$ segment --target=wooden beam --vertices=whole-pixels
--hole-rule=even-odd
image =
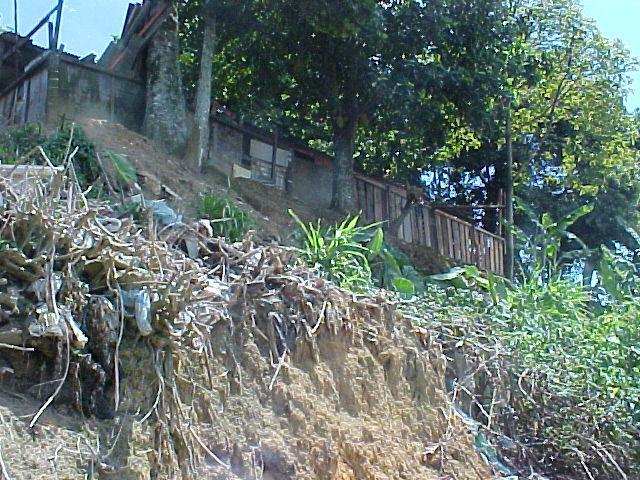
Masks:
[[[498,205],[489,204],[491,205],[440,205],[436,208],[443,209],[469,209],[473,210],[478,209],[503,209],[507,206],[498,204]]]
[[[58,4],[56,10],[57,8],[55,29],[52,49],[56,50],[58,49],[58,45],[61,25],[62,15],[63,4],[64,0],[58,0]]]
[[[28,34],[15,44],[13,48],[4,54],[0,59],[0,64],[2,63],[21,48],[25,44],[29,41],[29,39],[43,27],[48,21],[51,16],[58,8],[58,6],[56,6],[31,30]]]
[[[275,174],[277,158],[278,142],[278,127],[276,126],[273,131],[273,143],[272,147],[271,170],[271,179],[275,182]]]

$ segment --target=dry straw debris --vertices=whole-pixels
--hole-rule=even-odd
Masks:
[[[425,350],[408,321],[396,315],[393,303],[384,297],[356,297],[339,289],[296,261],[293,249],[256,245],[249,239],[234,245],[208,235],[205,224],[159,226],[150,215],[138,224],[106,201],[92,200],[79,187],[73,168],[74,153],[70,147],[64,170],[51,170],[52,182],[34,178],[27,190],[6,189],[0,216],[0,387],[21,397],[39,399],[39,406],[21,426],[11,425],[17,433],[10,441],[0,433],[0,465],[3,477],[25,471],[24,430],[44,444],[48,434],[60,435],[56,449],[46,455],[56,476],[65,458],[74,460],[70,471],[124,478],[343,478],[488,478],[488,472],[471,447],[471,439],[445,399],[443,356],[436,346]],[[48,420],[53,404],[57,414],[90,418],[76,434],[65,437]],[[30,478],[50,476],[36,471]]]

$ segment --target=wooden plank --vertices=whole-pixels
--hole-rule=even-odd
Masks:
[[[52,10],[45,15],[42,19],[26,36],[21,39],[7,52],[0,58],[0,64],[2,63],[26,44],[34,34],[38,32],[48,21],[51,16],[59,9],[57,4]]]
[[[416,208],[414,209],[416,221],[416,227],[418,234],[418,243],[421,245],[425,245],[425,236],[424,231],[425,233],[424,225],[423,210],[421,206],[416,206]]]
[[[496,273],[498,270],[499,261],[498,252],[498,243],[494,238],[493,243],[493,249],[492,247],[493,252],[494,266],[493,264],[492,272]]]
[[[458,254],[460,262],[466,263],[465,254],[466,253],[464,245],[464,231],[468,226],[458,223],[457,224],[457,230],[456,247]]]
[[[468,263],[467,258],[467,251],[465,239],[465,233],[468,228],[466,225],[459,224],[459,247],[460,251],[461,259],[464,263]]]
[[[372,187],[370,183],[366,182],[364,184],[364,216],[367,222],[371,222],[370,207],[371,207],[370,202],[370,191]]]
[[[369,217],[369,222],[371,223],[375,222],[375,192],[376,188],[375,186],[370,184],[368,187],[368,195]]]
[[[467,237],[467,233],[469,229],[469,227],[465,225],[461,225],[460,240],[461,249],[463,261],[468,264],[469,262],[468,252]]]
[[[396,193],[393,195],[395,196],[397,216],[396,218],[399,218],[402,212],[402,206],[403,208],[405,202],[403,198],[403,197]],[[399,236],[401,239],[406,241],[406,235],[404,222],[400,225],[399,232]]]
[[[459,255],[457,244],[458,228],[458,224],[452,220],[448,220],[448,224],[450,229],[449,237],[451,238],[449,239],[451,247],[452,258],[456,260],[460,260]]]
[[[450,218],[446,218],[446,225],[447,237],[449,256],[454,259],[455,259],[455,252],[453,238],[453,220]]]
[[[436,211],[435,216],[436,241],[437,244],[436,244],[435,248],[439,253],[444,254],[444,252],[442,249],[443,242],[442,241],[442,236],[443,238],[442,231],[441,218],[438,211]]]
[[[478,265],[480,269],[485,270],[485,252],[484,235],[479,231],[478,231],[479,259],[479,265]]]
[[[383,190],[376,187],[374,190],[374,218],[375,222],[384,220],[384,216],[382,204],[383,198]]]
[[[409,243],[413,243],[413,239],[414,233],[412,226],[411,217],[411,210],[409,214],[405,218],[403,222],[404,232],[405,241]],[[402,207],[406,204],[407,200],[406,198],[402,198]]]
[[[424,212],[422,206],[417,206],[414,211],[415,211],[417,230],[419,234],[419,245],[426,245],[425,226],[424,217]]]
[[[385,189],[381,189],[382,194],[383,218],[384,220],[388,222],[390,218],[389,192],[388,189],[384,188]]]
[[[472,232],[473,236],[474,256],[474,261],[473,263],[480,268],[480,250],[479,237],[479,233],[477,229],[473,229]]]
[[[425,229],[425,245],[428,246],[433,247],[432,243],[431,220],[431,210],[427,207],[421,207],[422,215],[423,220]]]
[[[53,40],[50,46],[50,50],[58,50],[60,32],[64,0],[58,0],[57,9],[56,15],[55,28],[53,36]]]
[[[470,262],[469,258],[468,243],[467,241],[469,228],[468,226],[462,225],[461,228],[460,242],[461,246],[462,259],[464,263],[469,264]]]
[[[477,227],[469,222],[468,222],[448,213],[441,210],[437,210],[441,215],[451,219],[458,222],[462,223],[474,228],[483,234],[498,239],[502,240],[502,237],[481,228]]]
[[[489,259],[490,263],[489,266],[488,271],[495,271],[496,266],[495,261],[495,252],[494,243],[493,239],[489,241],[490,246],[489,249]]]

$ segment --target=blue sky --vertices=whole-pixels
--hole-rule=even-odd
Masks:
[[[61,41],[69,52],[82,56],[92,53],[102,54],[112,36],[120,34],[125,14],[130,0],[65,0],[62,26]],[[610,38],[620,38],[636,57],[640,57],[640,0],[583,0],[586,16],[594,18],[602,32]],[[19,30],[22,34],[27,33],[56,2],[55,0],[18,0]],[[10,28],[13,24],[13,0],[0,0],[0,25]],[[633,74],[635,90],[629,97],[627,104],[629,109],[640,108],[640,71]],[[46,46],[46,27],[35,39],[38,44]]]
[[[640,58],[640,0],[583,0],[585,16],[595,19],[601,32],[607,37],[620,39],[636,58]],[[627,107],[632,110],[640,107],[640,72],[636,71],[632,76],[634,90],[627,100]]]

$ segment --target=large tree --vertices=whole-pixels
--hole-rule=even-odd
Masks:
[[[202,170],[207,154],[210,141],[210,111],[212,90],[213,57],[215,53],[216,43],[216,33],[217,23],[215,13],[215,2],[211,0],[203,0],[200,9],[200,18],[203,24],[202,43],[199,61],[199,74],[195,99],[194,118],[192,130],[187,144],[186,159],[199,170]]]
[[[333,206],[346,211],[353,207],[352,182],[355,156],[364,167],[375,163],[379,170],[390,171],[399,165],[404,177],[417,184],[420,169],[430,154],[445,143],[451,129],[455,129],[461,116],[478,123],[486,110],[487,96],[499,83],[493,71],[505,42],[501,26],[502,5],[500,1],[425,2],[411,1],[380,2],[373,0],[319,2],[282,0],[266,0],[252,4],[252,17],[257,23],[244,37],[229,41],[221,51],[218,81],[225,98],[236,108],[266,119],[276,119],[290,132],[335,153]]]
[[[574,231],[592,248],[615,241],[628,241],[627,225],[637,226],[638,217],[639,173],[640,159],[635,143],[638,133],[638,125],[633,116],[626,111],[624,101],[629,84],[628,73],[637,66],[623,45],[603,37],[592,21],[583,16],[580,3],[575,0],[520,0],[518,11],[528,22],[526,41],[529,48],[528,55],[536,59],[539,73],[535,84],[517,84],[513,120],[516,143],[516,192],[539,211],[551,212],[554,218],[560,218],[580,205],[588,203],[595,205],[592,213],[582,218],[574,227]]]
[[[146,135],[163,146],[169,151],[176,154],[183,154],[187,138],[187,121],[186,106],[181,72],[179,62],[180,49],[178,37],[179,21],[177,5],[176,1],[172,1],[170,7],[170,14],[152,40],[149,47],[147,58],[147,89],[146,108],[143,129]]]
[[[245,35],[252,22],[246,12],[248,5],[244,0],[205,0],[189,1],[183,0],[180,6],[181,21],[181,62],[186,74],[186,89],[193,97],[194,122],[187,144],[186,159],[199,170],[203,168],[208,152],[210,141],[210,109],[212,97],[218,97],[213,85],[214,68],[214,58],[219,44],[223,45],[232,38]]]
[[[451,141],[436,154],[445,156],[446,164],[440,168],[435,165],[428,176],[433,197],[452,203],[499,204],[499,192],[508,189],[506,130],[507,113],[511,113],[513,148],[515,194],[539,212],[549,211],[557,219],[585,203],[594,204],[594,210],[574,225],[574,229],[591,248],[614,241],[630,241],[627,225],[638,226],[638,168],[640,164],[636,143],[639,122],[623,106],[629,83],[627,75],[637,65],[621,44],[607,39],[599,33],[594,23],[583,16],[580,4],[575,0],[513,0],[506,20],[512,40],[499,77],[503,83],[501,96],[510,99],[510,111],[501,103],[489,104],[487,123],[481,129],[468,122],[452,132]],[[496,228],[496,217],[491,212],[481,219],[485,227]],[[521,216],[516,222],[526,221]]]

